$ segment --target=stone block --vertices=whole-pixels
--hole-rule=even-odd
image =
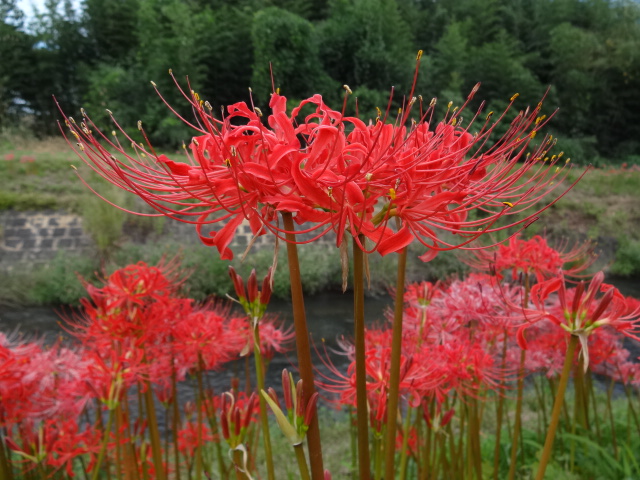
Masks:
[[[51,238],[45,238],[41,240],[40,244],[40,248],[44,250],[49,250],[53,248],[53,239]]]
[[[15,217],[8,222],[9,225],[13,227],[24,227],[27,223],[27,219],[24,217]]]
[[[53,231],[53,236],[56,237],[62,237],[65,235],[66,229],[64,228],[55,228]]]
[[[64,249],[70,249],[73,245],[73,240],[70,238],[61,238],[57,243],[57,248]]]
[[[59,222],[57,218],[53,217],[51,218],[49,218],[48,225],[52,227],[56,227],[59,226]]]
[[[22,244],[23,240],[16,238],[11,238],[9,239],[5,239],[5,240],[4,244],[6,248],[11,249],[11,250],[19,248]]]
[[[50,235],[50,230],[46,228],[40,228],[38,231],[38,235],[41,237],[46,237]]]
[[[23,250],[32,250],[36,248],[36,244],[37,242],[35,238],[29,238],[24,241],[22,247]]]
[[[68,231],[69,236],[73,237],[77,237],[82,236],[83,232],[82,228],[74,227],[73,228],[69,228],[69,233]]]

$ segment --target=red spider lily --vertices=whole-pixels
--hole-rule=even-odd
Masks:
[[[273,92],[269,104],[272,113],[264,121],[260,110],[241,102],[231,105],[222,119],[213,118],[211,105],[193,92],[183,94],[197,115],[197,125],[175,114],[196,131],[184,163],[157,154],[148,140],[141,123],[137,125],[148,145],[137,144],[111,117],[133,150],[128,154],[114,133],[113,139],[99,131],[84,111],[81,123],[65,116],[65,122],[76,142],[75,152],[93,169],[116,186],[139,196],[160,214],[195,225],[203,243],[216,247],[224,259],[233,258],[229,245],[237,228],[246,219],[256,237],[270,231],[283,238],[277,212],[292,213],[299,224],[309,222],[311,226],[296,233],[312,233],[310,241],[334,230],[340,246],[347,231],[360,243],[359,235],[366,237],[382,255],[402,249],[416,238],[430,250],[422,258],[427,261],[439,251],[466,246],[481,234],[519,225],[528,225],[543,208],[508,225],[496,225],[501,217],[524,212],[557,186],[563,170],[557,166],[563,154],[548,156],[554,143],[549,136],[536,145],[533,139],[548,120],[541,112],[542,104],[519,113],[501,138],[494,138],[496,127],[514,105],[515,94],[506,110],[493,122],[491,113],[482,121],[478,110],[465,125],[462,116],[479,88],[474,88],[460,109],[449,109],[443,120],[430,125],[435,100],[425,111],[414,112],[417,99],[410,94],[394,124],[386,123],[388,114],[369,124],[328,107],[319,94],[304,100],[287,115],[286,98]],[[440,237],[442,231],[463,236],[456,245]],[[403,222],[395,231],[389,225],[392,216]],[[483,210],[482,218],[468,219],[470,211]],[[315,112],[301,119],[301,108],[315,108]],[[224,222],[217,231],[202,231],[206,226]]]
[[[259,404],[257,395],[254,392],[247,400],[246,396],[242,395],[237,398],[232,392],[225,392],[221,398],[221,402],[220,423],[223,436],[232,450],[242,445],[251,421],[254,421]]]
[[[197,447],[208,442],[214,441],[214,437],[210,430],[209,426],[204,422],[199,424],[189,421],[187,421],[185,426],[178,431],[178,448],[181,453],[186,454],[191,457]],[[199,428],[201,432],[197,432]]]
[[[588,337],[598,328],[606,326],[612,328],[626,336],[640,341],[637,334],[640,330],[640,310],[630,311],[627,301],[616,288],[603,282],[604,276],[603,272],[597,272],[586,289],[584,282],[580,282],[575,288],[567,290],[563,273],[559,271],[556,278],[537,284],[532,288],[530,298],[534,308],[523,308],[523,315],[526,322],[519,327],[517,334],[518,342],[522,348],[527,348],[524,332],[532,325],[544,319],[548,319],[569,334],[579,336],[586,370],[589,364]]]
[[[316,407],[319,394],[315,392],[310,396],[307,402],[304,401],[303,381],[299,380],[296,384],[288,371],[285,368],[282,373],[282,384],[287,416],[281,410],[275,390],[270,387],[268,393],[262,389],[261,393],[275,415],[279,427],[287,439],[293,446],[300,445],[303,441],[312,419],[316,413]]]
[[[504,271],[511,270],[512,279],[517,279],[520,273],[527,275],[532,274],[536,276],[537,281],[541,282],[554,276],[559,269],[563,269],[565,275],[572,277],[578,276],[594,263],[596,258],[591,243],[577,243],[571,248],[565,243],[556,249],[549,246],[546,239],[540,236],[535,236],[527,241],[517,235],[510,238],[508,244],[500,244],[494,249],[477,250],[472,257],[462,258],[466,263],[475,269],[494,273],[502,281]]]
[[[245,312],[251,319],[254,325],[263,316],[265,312],[271,297],[272,290],[271,286],[273,273],[270,267],[267,274],[264,278],[261,290],[258,290],[257,278],[255,269],[252,269],[247,285],[246,294],[244,284],[242,278],[235,270],[232,266],[229,266],[229,274],[233,282],[238,301],[243,308]]]

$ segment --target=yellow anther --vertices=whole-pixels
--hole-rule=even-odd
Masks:
[[[556,160],[557,159],[557,155],[552,155],[551,160],[552,162]]]
[[[79,136],[76,131],[72,130],[71,131],[72,135],[77,139],[79,139]]]
[[[77,167],[74,165],[70,165],[70,167],[77,171]]]
[[[556,167],[555,172],[556,173],[558,173],[560,169],[560,167]]]
[[[510,101],[514,101],[519,95],[519,93],[515,93],[510,99]]]
[[[254,110],[259,117],[262,117],[263,115],[261,111],[258,107],[254,107]]]
[[[389,193],[391,199],[394,200],[396,199],[396,192],[394,188],[390,188]]]
[[[279,96],[280,92],[280,87],[279,87],[277,88],[276,89],[276,94],[278,94]]]
[[[137,123],[137,127],[139,131],[142,131],[142,122],[140,119]]]
[[[209,101],[206,101],[204,104],[205,107],[210,111],[212,111],[212,106]]]
[[[513,208],[513,203],[507,201],[503,201],[502,204],[508,207]]]
[[[199,144],[196,138],[194,138],[193,137],[192,142],[195,146],[199,146]]]
[[[398,108],[398,114],[401,114],[402,112],[402,108]]]
[[[157,87],[156,83],[154,81],[150,81],[151,85],[155,88]]]
[[[83,144],[81,143],[77,143],[77,146],[81,149],[79,150],[84,151],[85,149]]]
[[[204,104],[204,101],[202,100],[200,100],[199,105],[201,109]]]
[[[412,97],[412,99],[410,101],[408,105],[411,106],[417,101],[417,97]]]
[[[365,177],[366,181],[370,181],[373,175],[369,172],[370,173],[365,174]]]
[[[558,159],[560,159],[564,154],[563,150],[562,153],[561,151],[558,155]]]
[[[168,72],[171,76],[173,73],[171,68],[169,68],[168,71]]]
[[[535,138],[537,132],[535,130],[531,132],[530,137],[531,139]]]
[[[570,158],[566,158],[568,159],[564,162],[567,164],[570,162]]]
[[[109,115],[113,115],[112,111],[108,109],[106,109],[106,111]]]
[[[377,116],[380,117],[382,116],[382,112],[379,107],[376,107],[377,112]]]
[[[423,99],[422,95],[418,95],[418,99],[420,100],[421,103],[423,100]]]
[[[187,147],[184,141],[183,140],[182,147],[185,151]]]
[[[437,98],[435,97],[434,96],[430,102],[430,107],[434,107],[437,103]]]
[[[224,165],[227,167],[231,167],[231,160],[228,158],[224,160]]]
[[[423,54],[423,50],[418,50],[417,57],[416,55],[416,60],[420,60]]]
[[[449,101],[447,108],[450,109],[452,107],[453,103],[452,101]]]
[[[69,121],[73,124],[77,124],[76,123],[73,117],[69,117]]]
[[[451,122],[451,125],[455,126],[457,123],[457,118],[454,117]]]
[[[349,86],[345,84],[344,86],[343,84],[343,88],[347,93],[347,94],[351,95],[353,93]]]
[[[487,114],[486,119],[486,120],[490,120],[491,116],[492,117],[494,113],[495,112],[491,111]]]
[[[80,111],[81,111],[81,115],[84,117],[86,117],[86,113],[84,108],[81,108]]]
[[[112,136],[115,136],[113,137],[117,136],[117,133],[114,129],[112,132]]]

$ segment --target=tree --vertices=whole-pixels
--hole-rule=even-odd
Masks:
[[[252,29],[252,39],[254,47],[254,64],[252,80],[252,87],[260,103],[267,103],[272,90],[270,69],[272,69],[276,88],[281,87],[284,94],[297,99],[310,96],[319,91],[331,95],[332,90],[335,91],[337,86],[323,71],[318,56],[318,44],[313,24],[297,15],[275,7],[269,7],[256,13]]]

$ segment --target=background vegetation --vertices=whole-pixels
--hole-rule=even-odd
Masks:
[[[487,110],[500,110],[515,91],[522,94],[518,106],[537,103],[550,85],[547,105],[561,109],[553,125],[564,149],[574,160],[588,163],[603,159],[632,162],[640,158],[640,24],[640,7],[631,0],[269,0],[48,0],[44,9],[28,20],[12,0],[0,0],[0,128],[25,128],[34,136],[56,134],[58,114],[50,96],[54,94],[67,113],[84,107],[99,124],[106,120],[105,108],[110,108],[125,127],[143,119],[155,142],[173,148],[189,135],[156,96],[148,81],[155,80],[166,99],[180,109],[183,104],[166,70],[172,68],[180,82],[188,75],[192,87],[217,107],[248,99],[248,87],[252,87],[257,105],[267,104],[271,85],[269,62],[273,65],[275,84],[287,96],[296,100],[320,91],[333,106],[338,103],[342,84],[351,85],[366,116],[376,106],[385,107],[391,86],[403,94],[410,83],[416,51],[423,48],[426,55],[417,92],[426,98],[439,97],[442,104],[461,101],[476,82],[483,82],[479,97],[490,100]]]

